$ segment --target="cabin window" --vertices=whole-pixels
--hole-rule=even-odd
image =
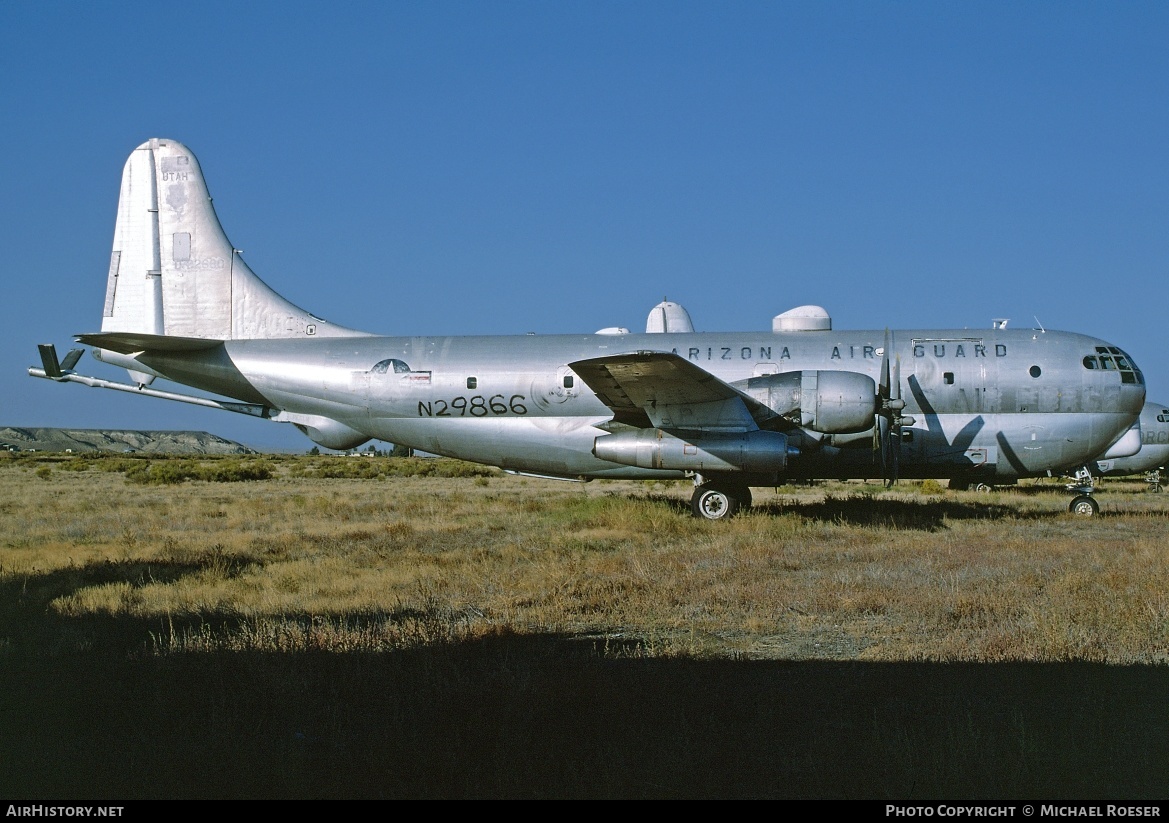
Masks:
[[[477,377],[468,377],[466,381],[466,385],[467,389],[472,389],[472,390],[477,388]]]
[[[943,377],[944,384],[951,385],[954,383],[954,372],[944,372]]]
[[[1041,368],[1037,365],[1030,366],[1029,373],[1032,378],[1037,378],[1041,376],[1042,372]]]
[[[565,375],[563,378],[563,387],[567,389],[573,388],[574,384],[574,379],[573,375]]]

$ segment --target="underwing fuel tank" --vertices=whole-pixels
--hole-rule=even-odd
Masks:
[[[764,473],[782,471],[785,467],[791,448],[785,435],[777,432],[761,431],[723,433],[693,432],[685,439],[660,429],[643,429],[600,436],[595,440],[593,454],[600,459],[641,468],[691,471],[700,473],[731,472]]]

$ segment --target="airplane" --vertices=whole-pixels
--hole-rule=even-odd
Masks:
[[[965,478],[988,481],[1076,472],[1081,478],[1070,511],[1095,514],[1089,463],[1133,455],[1141,448],[1136,423],[1145,399],[1145,378],[1125,351],[1101,339],[1065,331],[1009,329],[1003,320],[988,328],[835,331],[829,314],[819,306],[801,306],[774,317],[771,330],[696,333],[684,309],[666,300],[652,312],[643,335],[615,326],[591,334],[385,337],[328,322],[282,298],[253,272],[221,227],[196,156],[178,141],[154,138],[135,148],[124,166],[100,332],[76,335],[98,361],[128,370],[130,384],[75,373],[83,349],[74,349],[59,361],[54,344],[40,345],[41,365],[28,370],[35,377],[200,405],[292,424],[318,445],[341,451],[377,439],[420,451],[495,466],[514,474],[560,479],[693,479],[692,514],[712,521],[727,518],[751,504],[751,488],[815,479]],[[216,395],[219,399],[153,388],[156,378]]]
[[[1162,491],[1161,475],[1169,464],[1169,406],[1146,401],[1138,420],[1130,429],[1130,437],[1139,434],[1141,446],[1137,452],[1129,456],[1097,459],[1089,462],[1086,467],[1092,478],[1111,477],[1123,477],[1144,474],[1151,491]],[[949,488],[959,490],[991,491],[1005,485],[1014,485],[1015,480],[972,480],[968,478],[950,478]],[[1069,490],[1075,488],[1082,478],[1077,478],[1076,482],[1068,485]]]
[[[1137,453],[1129,456],[1095,460],[1089,467],[1095,477],[1120,477],[1140,474],[1144,475],[1150,491],[1162,491],[1162,474],[1169,466],[1169,405],[1146,402],[1139,418],[1139,427],[1141,439],[1141,448]]]

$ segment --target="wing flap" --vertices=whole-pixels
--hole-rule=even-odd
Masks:
[[[749,431],[761,428],[759,424],[775,416],[770,409],[701,368],[670,352],[643,351],[582,360],[568,365],[613,412],[616,421],[643,428],[732,431]]]

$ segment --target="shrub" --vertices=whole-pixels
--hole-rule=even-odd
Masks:
[[[273,473],[273,468],[271,464],[265,461],[246,461],[233,460],[220,463],[202,469],[199,479],[220,482],[235,482],[270,479]]]
[[[922,481],[920,488],[922,494],[931,495],[938,495],[943,493],[943,488],[937,480],[930,478]]]
[[[291,469],[290,474],[295,477],[331,479],[375,479],[381,477],[438,477],[445,478],[498,476],[499,471],[492,467],[447,458],[389,457],[355,458],[348,457],[328,457],[321,459],[307,459],[300,461]]]
[[[133,464],[125,469],[126,480],[137,483],[158,484],[177,484],[189,480],[202,480],[212,482],[234,482],[270,479],[273,474],[273,465],[267,461],[245,461],[236,459],[221,461],[215,460],[209,465],[186,459],[165,459]]]

